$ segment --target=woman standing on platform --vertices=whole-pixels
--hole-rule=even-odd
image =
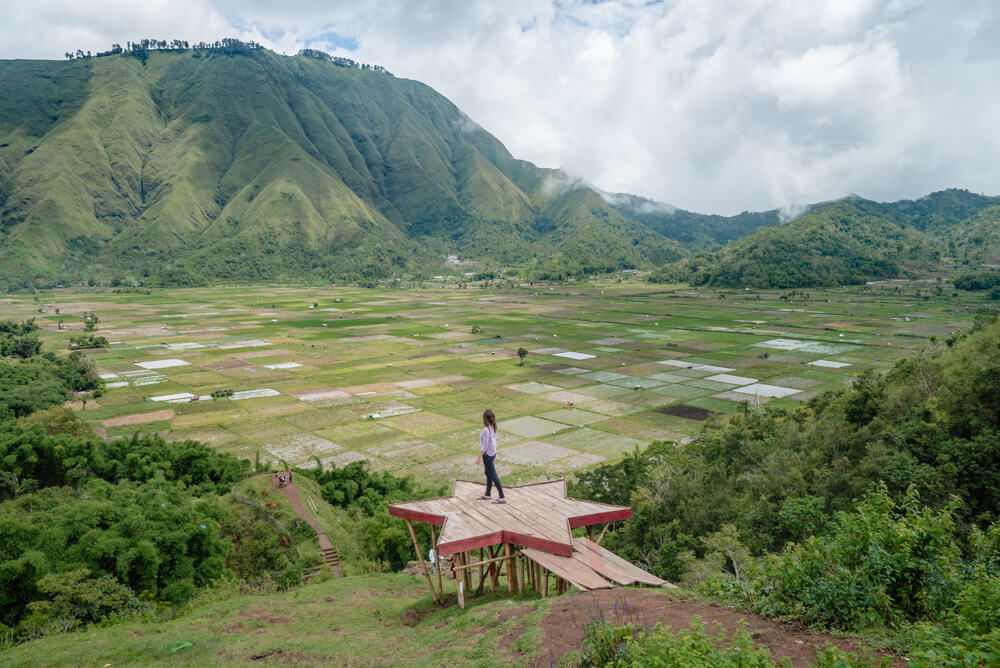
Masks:
[[[485,500],[491,500],[492,486],[495,484],[499,493],[499,499],[493,502],[499,504],[506,503],[502,486],[495,468],[495,460],[497,452],[497,422],[493,410],[488,409],[483,412],[484,428],[480,436],[480,449],[479,458],[482,460],[487,481],[486,492],[480,499]]]

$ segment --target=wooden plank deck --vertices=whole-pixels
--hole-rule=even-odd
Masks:
[[[565,479],[504,488],[507,504],[495,504],[478,498],[485,493],[485,484],[476,482],[456,481],[452,496],[389,505],[390,515],[443,527],[436,546],[440,555],[445,556],[456,552],[508,542],[524,547],[533,548],[569,557],[573,551],[571,528],[626,519],[631,516],[631,508],[567,498]]]

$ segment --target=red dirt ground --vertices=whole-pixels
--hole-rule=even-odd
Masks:
[[[556,601],[542,624],[542,654],[537,658],[540,665],[546,665],[570,652],[581,649],[584,629],[591,615],[602,615],[610,622],[637,621],[651,627],[657,622],[675,629],[688,628],[694,615],[699,615],[708,633],[714,635],[713,625],[718,621],[729,635],[736,631],[740,620],[745,620],[747,629],[758,645],[766,646],[773,660],[790,659],[793,666],[804,667],[815,660],[815,652],[829,642],[846,651],[857,652],[867,650],[857,639],[838,638],[806,629],[800,625],[780,623],[757,615],[735,611],[718,605],[677,601],[648,591],[615,589],[565,595]],[[893,657],[893,666],[908,665],[900,657]],[[879,655],[892,656],[885,652],[874,652]],[[626,606],[628,611],[625,615],[621,612]]]

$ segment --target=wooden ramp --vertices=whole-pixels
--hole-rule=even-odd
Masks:
[[[665,586],[675,588],[676,586],[651,574],[586,538],[580,537],[573,540],[574,552],[572,558],[584,564],[594,571],[620,585],[642,584],[652,586]]]
[[[610,588],[614,586],[603,578],[585,563],[576,559],[575,554],[569,557],[557,555],[532,548],[522,548],[521,553],[530,559],[582,591],[586,591],[594,589]]]
[[[567,557],[553,554],[532,548],[525,548],[521,550],[524,555],[582,591],[613,587],[612,582],[619,585],[643,584],[650,586],[676,586],[655,576],[634,565],[586,538],[574,538],[573,543],[573,554]]]

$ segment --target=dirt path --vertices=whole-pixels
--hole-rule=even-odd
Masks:
[[[714,635],[713,625],[718,621],[730,637],[738,628],[740,620],[745,621],[747,629],[757,644],[767,647],[773,660],[790,659],[793,666],[803,667],[815,662],[815,652],[828,643],[850,652],[859,652],[866,648],[856,639],[838,638],[808,630],[800,625],[780,623],[755,614],[743,613],[717,605],[679,601],[649,591],[629,589],[611,589],[562,596],[554,604],[542,624],[542,654],[538,657],[539,665],[546,665],[570,652],[581,648],[585,626],[592,617],[603,615],[604,619],[613,623],[634,621],[652,628],[657,622],[676,630],[688,628],[694,615],[699,615],[708,633]],[[894,656],[892,666],[907,666],[906,661]],[[880,655],[892,656],[885,652],[875,652]]]
[[[300,488],[292,482],[288,482],[283,486],[276,486],[279,492],[286,497],[297,514],[311,527],[316,531],[320,550],[331,570],[338,577],[343,577],[343,570],[339,563],[339,557],[325,530],[318,522],[309,510],[303,504],[300,497]],[[264,475],[265,478],[274,479],[273,475]],[[283,473],[284,477],[289,478],[289,473]]]

